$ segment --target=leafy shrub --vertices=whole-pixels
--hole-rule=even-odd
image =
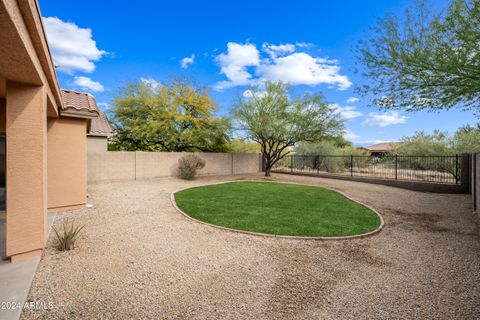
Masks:
[[[179,165],[180,177],[187,180],[193,180],[197,174],[197,170],[204,168],[205,164],[204,160],[195,155],[187,155],[179,159]]]
[[[321,171],[332,172],[340,172],[344,170],[344,163],[341,151],[341,149],[336,147],[334,143],[330,141],[324,141],[316,143],[303,143],[297,148],[296,153],[297,157],[295,159],[294,168],[305,169],[305,168],[318,169]]]
[[[57,230],[54,226],[53,229],[57,240],[57,244],[56,248],[60,251],[72,250],[78,237],[80,233],[83,229],[85,225],[76,225],[72,222],[64,221],[62,230]]]

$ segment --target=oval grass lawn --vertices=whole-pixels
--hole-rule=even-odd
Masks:
[[[380,226],[380,218],[371,210],[346,198],[337,192],[318,187],[289,184],[265,182],[234,182],[191,188],[175,193],[175,200],[179,208],[184,212],[195,219],[216,225],[241,230],[278,235],[301,236],[345,236],[363,234],[374,230]]]

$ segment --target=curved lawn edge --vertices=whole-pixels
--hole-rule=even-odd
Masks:
[[[231,181],[226,181],[213,183],[202,185],[183,188],[170,194],[170,201],[175,210],[188,219],[197,223],[232,232],[264,237],[287,239],[308,240],[342,240],[362,238],[374,235],[380,232],[383,228],[385,224],[383,217],[377,210],[366,204],[354,199],[342,192],[328,187],[319,186],[308,184],[284,182],[279,181],[257,180],[233,180]],[[175,200],[175,194],[181,191],[201,187],[232,183],[237,183],[239,182],[263,182],[287,184],[293,185],[308,186],[322,188],[338,193],[345,198],[370,210],[376,214],[380,221],[380,225],[374,230],[365,233],[346,236],[303,236],[283,235],[279,235],[264,233],[242,230],[217,225],[196,219],[189,215],[179,208]]]

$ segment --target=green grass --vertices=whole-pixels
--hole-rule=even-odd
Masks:
[[[265,182],[237,182],[192,188],[175,193],[175,199],[179,208],[192,217],[202,221],[217,225],[241,230],[280,235],[311,236],[345,236],[365,233],[375,229],[380,225],[380,220],[376,214],[369,209],[347,199],[338,193],[323,188],[297,185]]]

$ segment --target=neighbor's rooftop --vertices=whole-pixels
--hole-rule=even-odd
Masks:
[[[109,121],[106,115],[102,110],[98,110],[99,112],[99,116],[95,118],[92,119],[90,129],[88,132],[88,135],[91,136],[110,137],[114,134],[114,130]]]
[[[391,151],[395,148],[399,146],[402,143],[400,142],[385,142],[383,143],[378,143],[365,148],[367,150],[372,152],[373,151]]]

